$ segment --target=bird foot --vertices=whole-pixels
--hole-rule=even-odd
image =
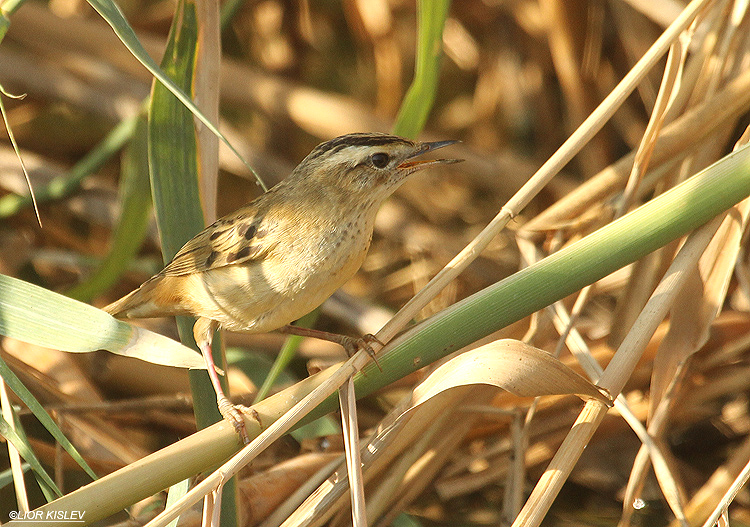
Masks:
[[[373,334],[367,334],[360,338],[357,338],[319,330],[291,325],[280,327],[277,331],[288,334],[310,337],[336,343],[342,346],[348,355],[350,357],[360,350],[365,351],[373,360],[379,369],[382,370],[375,355],[375,351],[371,344],[375,343],[384,346]]]
[[[372,359],[378,368],[382,373],[382,369],[379,364],[376,357],[374,348],[372,347],[372,343],[376,343],[382,347],[385,346],[372,334],[366,334],[359,338],[358,338],[341,335],[339,343],[344,349],[349,357],[350,357],[360,350],[365,351]]]
[[[246,428],[243,414],[247,412],[262,426],[259,415],[254,409],[241,405],[234,405],[225,397],[219,397],[217,400],[218,408],[224,419],[232,425],[244,444],[247,445],[250,441]]]

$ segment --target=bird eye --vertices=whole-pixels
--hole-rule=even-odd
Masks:
[[[387,166],[390,160],[389,155],[385,153],[380,152],[378,153],[372,154],[371,159],[372,164],[377,168],[383,168]]]

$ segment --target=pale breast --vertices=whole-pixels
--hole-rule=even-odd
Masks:
[[[273,330],[297,320],[317,307],[354,275],[364,260],[370,242],[372,227],[363,221],[339,222],[333,228],[323,229],[305,239],[294,237],[289,243],[282,245],[262,260],[247,265],[227,266],[202,273],[200,288],[200,300],[196,298],[195,304],[201,306],[201,316],[217,320],[226,329],[237,331],[264,332]]]

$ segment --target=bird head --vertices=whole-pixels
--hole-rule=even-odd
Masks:
[[[421,155],[458,142],[456,141],[417,142],[396,136],[377,133],[355,133],[341,136],[318,145],[300,164],[295,171],[295,177],[307,179],[309,183],[331,189],[336,188],[355,196],[359,195],[378,201],[390,195],[408,176],[421,169],[440,164],[453,163],[461,161],[457,159],[418,159]]]

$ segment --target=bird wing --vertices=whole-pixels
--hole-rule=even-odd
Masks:
[[[256,210],[241,210],[229,216],[220,219],[205,229],[184,245],[169,264],[163,270],[162,274],[176,276],[205,271],[229,265],[234,265],[261,259],[274,248],[273,236],[267,236],[272,227],[267,220],[262,221]]]

